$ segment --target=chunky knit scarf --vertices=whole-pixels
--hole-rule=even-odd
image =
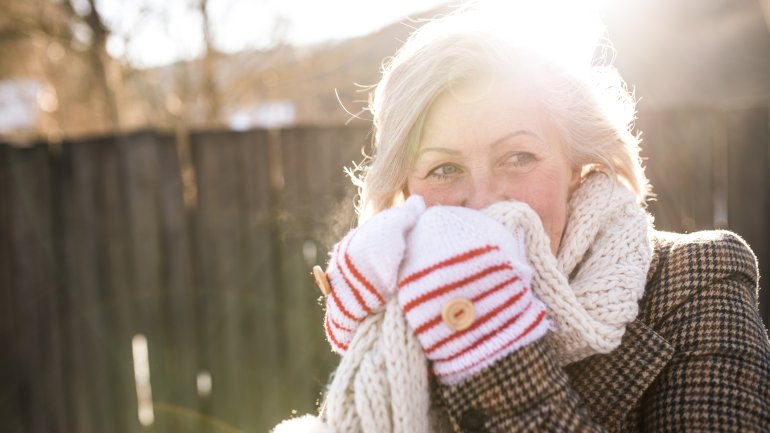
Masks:
[[[563,365],[597,353],[607,353],[619,345],[627,324],[634,320],[638,312],[638,302],[643,293],[652,252],[648,234],[650,218],[630,191],[603,173],[591,173],[572,195],[569,205],[569,217],[557,258],[551,253],[549,240],[536,213],[529,206],[515,202],[500,202],[483,211],[510,229],[525,228],[528,258],[534,269],[533,290],[548,308],[549,314],[557,328],[551,341]],[[361,324],[332,378],[319,417],[309,416],[287,421],[278,426],[273,433],[363,433],[386,432],[396,433],[449,431],[440,412],[431,406],[427,364],[418,341],[409,328],[395,299],[391,299],[384,310],[370,316]]]
[[[409,327],[397,300],[394,296],[387,302],[385,309],[368,316],[357,330],[348,349],[334,373],[328,388],[318,417],[309,415],[281,422],[272,433],[390,433],[439,432],[451,430],[441,423],[447,422],[431,404],[428,368],[427,361],[417,338]]]
[[[549,240],[536,213],[528,206],[515,202],[499,202],[487,208],[485,212],[512,230],[518,227],[525,227],[528,258],[534,269],[533,288],[536,295],[547,305],[550,316],[557,328],[552,341],[563,365],[580,360],[594,354],[610,352],[619,345],[627,325],[635,319],[638,313],[638,303],[643,294],[652,254],[651,242],[649,238],[650,218],[631,192],[606,174],[595,172],[586,177],[570,199],[568,220],[557,257],[551,253]]]

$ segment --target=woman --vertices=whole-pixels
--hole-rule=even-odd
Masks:
[[[391,310],[400,308],[412,336],[403,337],[403,346],[418,344],[427,362],[434,413],[442,412],[446,429],[457,432],[550,431],[770,431],[770,344],[757,310],[758,273],[755,256],[739,236],[722,230],[684,235],[654,231],[643,204],[649,189],[640,163],[637,137],[631,131],[633,100],[612,67],[569,69],[528,46],[512,42],[472,12],[466,11],[426,24],[412,36],[385,69],[372,101],[376,152],[361,181],[360,225],[333,249],[327,271],[318,278],[330,288],[325,326],[333,350],[345,354],[335,380],[349,376],[349,393],[336,393],[332,382],[324,411],[326,423],[340,431],[365,431],[378,412],[349,395],[376,393],[383,381],[356,380],[345,372],[353,365],[366,365],[366,356],[352,355],[350,347],[376,347],[364,341],[375,321],[385,328]],[[391,372],[405,369],[390,367],[388,400],[399,401]],[[340,422],[343,405],[362,416]],[[394,408],[386,429],[398,430]],[[380,364],[385,369],[393,356],[383,352]],[[385,319],[369,319],[387,306]],[[424,374],[417,366],[414,381]]]

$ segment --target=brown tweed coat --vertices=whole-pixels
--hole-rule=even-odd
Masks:
[[[684,235],[656,232],[654,254],[638,319],[629,325],[621,345],[611,353],[595,355],[561,369],[545,338],[510,355],[483,372],[457,385],[437,389],[454,432],[770,432],[770,345],[757,308],[758,275],[755,256],[742,239],[727,231],[710,231]]]

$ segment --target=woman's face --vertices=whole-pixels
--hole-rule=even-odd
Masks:
[[[580,170],[571,166],[565,153],[564,144],[555,127],[542,114],[542,110],[526,90],[509,84],[488,86],[484,83],[468,83],[445,93],[436,100],[427,115],[415,165],[407,181],[408,193],[422,195],[428,205],[438,204],[463,206],[475,209],[481,209],[499,201],[516,200],[527,203],[539,216],[550,239],[552,252],[557,253],[567,218],[567,201],[580,181]]]

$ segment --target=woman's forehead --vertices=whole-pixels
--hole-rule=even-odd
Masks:
[[[436,99],[429,109],[423,127],[423,138],[421,142],[430,142],[434,136],[444,140],[445,136],[484,131],[492,129],[512,129],[538,130],[543,128],[546,116],[543,115],[543,104],[522,86],[516,83],[495,82],[490,85],[489,82],[468,82],[461,86],[455,87],[453,91],[447,90]]]
[[[473,102],[484,98],[491,94],[503,93],[522,102],[535,100],[540,86],[536,68],[518,64],[511,64],[505,62],[499,64],[495,67],[472,68],[462,75],[457,76],[450,72],[445,76],[446,85],[441,95],[450,95],[460,102]]]

